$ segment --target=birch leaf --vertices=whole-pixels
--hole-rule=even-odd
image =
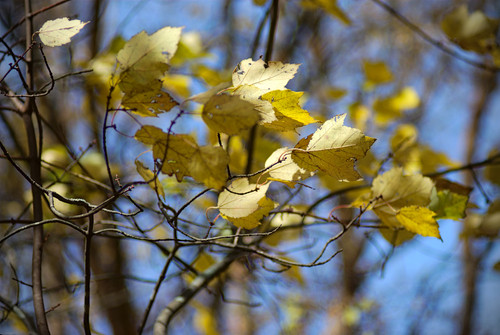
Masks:
[[[373,105],[373,109],[375,112],[375,122],[381,125],[385,125],[390,122],[402,115],[403,111],[409,110],[418,107],[420,103],[420,99],[417,92],[411,87],[406,87],[394,95],[383,98],[377,98]]]
[[[119,86],[123,92],[130,92],[139,87],[148,87],[152,81],[160,80],[169,67],[168,63],[177,49],[178,44],[182,28],[165,27],[150,35],[143,31],[137,34],[127,41],[123,49],[118,53],[117,58],[119,65],[120,76],[119,77]]]
[[[219,194],[217,207],[219,208],[220,213],[224,218],[238,226],[246,229],[250,229],[254,228],[260,224],[260,220],[272,210],[275,206],[273,202],[265,196],[270,183],[259,186],[255,184],[250,184],[247,178],[241,178],[233,181],[228,188],[230,190],[225,190]]]
[[[58,18],[60,19],[50,20],[45,22],[42,26],[38,32],[40,39],[44,45],[51,47],[60,46],[65,44],[70,43],[72,37],[78,33],[88,22],[83,22],[79,20],[70,20],[67,18]]]
[[[233,72],[232,78],[233,86],[237,87],[241,85],[252,85],[264,91],[280,90],[284,89],[289,80],[293,78],[299,66],[298,64],[284,64],[280,62],[275,62],[271,61],[267,63],[260,59],[254,61],[250,58],[240,62]]]
[[[261,96],[262,100],[270,102],[274,110],[277,120],[269,124],[265,124],[266,127],[282,131],[294,130],[298,128],[318,121],[310,116],[308,112],[300,107],[299,100],[303,94],[303,92],[296,92],[289,90],[276,90],[267,93]]]
[[[244,100],[237,96],[222,94],[212,96],[204,106],[202,114],[202,118],[209,128],[218,133],[224,133],[228,135],[238,135],[242,131],[250,128],[258,122],[259,118],[259,114],[252,103]]]
[[[409,231],[418,234],[422,236],[428,236],[435,237],[441,239],[439,228],[438,224],[434,218],[437,214],[425,207],[412,205],[401,208],[397,214],[396,213],[396,218],[403,227]]]
[[[327,121],[313,134],[307,138],[302,140],[294,147],[297,149],[292,152],[292,158],[300,167],[310,171],[320,170],[331,176],[336,178],[341,181],[353,181],[360,180],[361,176],[354,168],[355,162],[359,159],[365,156],[367,152],[375,141],[375,139],[364,135],[360,130],[348,127],[343,125],[346,115],[342,114]]]

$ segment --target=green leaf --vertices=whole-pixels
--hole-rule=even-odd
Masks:
[[[447,219],[458,220],[466,217],[465,211],[467,207],[468,200],[468,196],[461,195],[450,191],[451,190],[442,190],[438,191],[435,189],[433,189],[431,195],[431,201],[428,208],[436,213],[436,219]]]

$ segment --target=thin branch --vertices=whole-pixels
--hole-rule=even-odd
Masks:
[[[477,68],[494,73],[498,72],[500,68],[498,67],[487,64],[470,59],[462,55],[431,36],[415,24],[410,21],[387,3],[381,0],[370,0],[382,8],[399,21],[406,26],[425,41],[429,43],[443,52],[459,60]]]

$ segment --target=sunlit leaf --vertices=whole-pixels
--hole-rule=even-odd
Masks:
[[[263,185],[250,184],[247,178],[241,178],[233,181],[228,188],[219,194],[218,202],[217,206],[222,216],[235,225],[247,229],[251,229],[256,227],[260,224],[260,220],[272,210],[275,206],[274,202],[266,197],[266,193],[270,183]]]
[[[315,173],[304,169],[299,166],[291,159],[290,154],[291,152],[289,148],[284,147],[277,150],[273,152],[265,162],[265,168],[275,164],[274,166],[268,170],[269,175],[276,180],[281,181],[287,181],[294,182],[301,181],[310,177]],[[277,164],[281,159],[286,158],[285,160]],[[288,152],[288,155],[284,155]]]
[[[212,96],[203,107],[202,118],[209,128],[216,132],[231,135],[238,135],[242,130],[251,128],[259,119],[259,113],[250,102],[244,100],[237,96],[223,94]]]
[[[169,67],[168,63],[177,49],[178,42],[179,42],[182,28],[165,27],[150,35],[143,31],[132,37],[118,54],[117,58],[119,65],[119,86],[123,92],[130,92],[134,90],[142,89],[149,86],[151,82],[161,79]]]
[[[437,215],[433,211],[425,207],[412,205],[401,208],[396,215],[396,218],[403,227],[409,231],[422,236],[428,236],[435,237],[440,239],[441,237],[439,233],[439,227],[437,221],[433,218]]]
[[[79,20],[70,20],[67,18],[58,18],[60,19],[50,20],[45,22],[42,26],[38,32],[39,37],[43,44],[50,47],[60,46],[65,44],[70,43],[72,37],[78,33],[88,22],[83,22]]]
[[[409,175],[404,175],[402,168],[395,167],[381,175],[378,175],[373,181],[371,199],[378,199],[373,205],[373,210],[385,225],[394,228],[398,228],[403,227],[400,221],[396,217],[397,213],[403,208],[413,206],[422,207],[426,207],[430,201],[431,191],[434,186],[432,180],[419,174]]]
[[[364,135],[360,130],[348,127],[343,125],[346,115],[342,114],[327,121],[311,136],[301,140],[296,146],[292,153],[292,157],[295,163],[306,170],[313,171],[320,170],[342,181],[355,181],[361,179],[361,175],[353,168],[357,160],[363,157],[375,141],[375,139]]]
[[[293,78],[299,66],[298,64],[284,64],[278,61],[277,62],[271,61],[267,63],[260,59],[254,61],[250,58],[240,62],[233,72],[232,79],[233,83],[233,87],[237,87],[241,85],[252,85],[266,92],[276,90],[283,90],[288,82]]]
[[[318,122],[310,116],[308,112],[300,107],[299,100],[303,94],[303,92],[296,92],[289,90],[276,90],[267,93],[261,96],[262,100],[270,102],[274,109],[277,120],[269,124],[265,124],[266,127],[283,131],[293,130],[296,128],[316,122]]]

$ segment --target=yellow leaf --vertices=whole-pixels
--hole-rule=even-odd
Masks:
[[[299,66],[298,64],[284,64],[280,62],[275,62],[271,61],[266,64],[261,58],[256,61],[254,61],[250,58],[240,62],[233,72],[232,78],[233,86],[235,88],[241,85],[252,85],[264,91],[263,93],[275,90],[283,90],[290,79],[293,78]]]
[[[204,104],[208,102],[212,96],[213,96],[228,88],[231,84],[226,82],[227,83],[222,83],[214,87],[213,87],[207,91],[197,94],[188,98],[187,100],[196,102],[197,103]]]
[[[363,60],[363,68],[366,80],[368,85],[373,85],[382,84],[390,82],[394,80],[393,75],[389,67],[384,62],[380,61],[375,61]]]
[[[318,121],[310,116],[308,112],[300,107],[299,100],[303,94],[303,92],[296,92],[289,90],[275,90],[262,95],[261,99],[265,101],[269,101],[273,107],[277,120],[264,125],[269,128],[282,131],[294,130],[296,128],[316,122]]]
[[[239,96],[240,98],[253,104],[255,109],[259,112],[259,124],[264,125],[270,124],[278,120],[272,104],[268,101],[261,99],[262,94],[266,92],[255,86],[247,85],[241,85],[234,90],[232,94]]]
[[[188,164],[188,169],[189,173],[195,180],[203,183],[210,188],[220,189],[225,185],[228,177],[226,168],[229,162],[228,156],[226,152],[222,147],[202,146],[195,151]]]
[[[153,156],[155,160],[160,160],[162,164],[162,172],[171,176],[175,174],[178,181],[181,182],[184,176],[190,176],[189,165],[193,156],[199,148],[195,141],[191,136],[182,134],[179,135],[173,134],[168,135],[158,128],[153,126],[143,126],[135,135],[136,139],[146,144],[153,144]],[[166,150],[167,143],[168,141],[168,150]]]
[[[275,208],[275,203],[265,196],[270,183],[263,185],[250,184],[247,178],[241,178],[233,181],[228,188],[219,194],[218,202],[217,206],[219,209],[221,216],[230,221],[237,226],[247,229],[251,229],[256,227],[260,224],[260,220],[271,210]]]
[[[226,72],[222,73],[202,64],[194,64],[192,68],[193,75],[205,81],[209,86],[215,86],[230,80],[229,73]]]
[[[150,181],[149,186],[158,193],[158,195],[162,196],[163,197],[165,196],[163,187],[160,182],[158,178],[153,179],[154,177],[154,173],[144,165],[141,161],[137,160],[135,160],[136,168],[138,172],[145,181]]]
[[[166,89],[170,92],[184,98],[186,98],[190,96],[191,77],[189,76],[178,74],[167,74],[162,78],[163,86]]]
[[[38,32],[41,42],[47,46],[51,47],[60,46],[65,44],[70,43],[72,37],[78,33],[88,22],[83,22],[79,20],[70,20],[67,18],[58,18],[60,19],[50,20],[45,22]]]
[[[149,116],[154,117],[163,112],[167,112],[179,104],[167,93],[161,90],[161,82],[158,81],[157,87],[151,87],[151,90],[145,91],[137,91],[133,90],[126,93],[122,100],[122,105],[127,108],[131,109],[133,113],[142,116],[147,117]]]
[[[346,115],[343,114],[326,121],[313,135],[299,141],[292,153],[292,158],[300,167],[310,171],[315,171],[319,169],[327,174],[336,178],[341,181],[355,181],[361,179],[361,175],[353,168],[357,160],[365,156],[367,152],[375,141],[375,139],[364,135],[359,129],[351,128],[343,125]]]
[[[430,201],[431,191],[434,186],[432,180],[419,174],[409,175],[404,175],[401,167],[395,167],[381,175],[379,175],[373,180],[372,187],[372,199],[379,198],[373,205],[373,211],[382,221],[386,225],[393,228],[400,228],[401,224],[396,217],[397,212],[402,208],[414,205],[423,207],[428,205]]]
[[[307,9],[314,9],[319,8],[327,12],[336,18],[340,20],[343,24],[348,25],[352,24],[349,18],[344,12],[338,5],[336,0],[302,0],[301,3],[302,6]]]
[[[132,37],[118,54],[117,58],[119,65],[119,83],[120,89],[124,92],[128,92],[139,89],[137,87],[148,87],[152,81],[161,79],[166,71],[169,67],[168,63],[177,49],[178,42],[179,42],[182,28],[165,27],[150,35],[143,31]]]
[[[366,127],[367,122],[370,117],[371,113],[369,109],[366,106],[359,102],[355,102],[349,106],[349,113],[352,121],[355,127],[363,131]]]
[[[248,129],[255,125],[259,119],[259,114],[251,103],[240,98],[241,97],[223,94],[212,96],[204,106],[202,114],[202,118],[209,128],[216,132],[231,135],[237,135],[243,130]]]
[[[306,170],[297,165],[290,157],[290,152],[291,152],[289,148],[283,147],[285,148],[280,148],[273,152],[265,162],[265,167],[268,167],[275,163],[275,165],[267,171],[271,178],[280,181],[285,181],[294,182],[301,181],[310,177],[314,175],[314,173]],[[285,156],[285,160],[277,164],[276,163]],[[287,152],[288,152],[288,155],[284,156]]]
[[[450,40],[456,43],[464,49],[475,51],[479,53],[489,52],[494,45],[496,45],[495,38],[499,25],[500,20],[488,18],[482,11],[476,11],[470,14],[467,9],[466,4],[458,7],[447,15],[444,18],[441,24],[443,30]]]
[[[441,239],[439,232],[439,227],[437,222],[434,218],[437,214],[425,207],[412,205],[413,206],[402,207],[396,215],[396,218],[403,227],[409,231],[418,234],[422,236],[428,236],[435,237]]]
[[[393,135],[390,142],[391,144],[391,149],[393,153],[403,150],[416,143],[418,135],[418,131],[416,127],[412,124],[402,124],[398,126]]]
[[[380,125],[385,125],[388,123],[401,116],[403,111],[412,109],[416,108],[420,104],[420,100],[417,92],[413,88],[409,87],[404,87],[401,91],[394,95],[389,97],[376,99],[373,105],[373,109],[375,112],[375,121]]]

